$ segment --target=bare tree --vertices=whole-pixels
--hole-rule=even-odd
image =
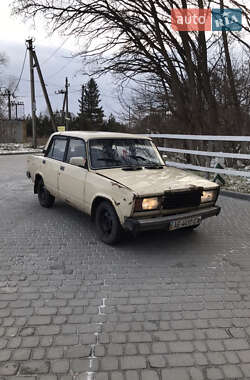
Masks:
[[[34,17],[42,13],[53,31],[57,30],[65,34],[77,36],[88,42],[81,53],[86,58],[96,60],[100,64],[95,72],[100,74],[109,71],[121,74],[123,78],[134,79],[146,75],[152,76],[161,83],[168,106],[172,113],[184,124],[188,125],[190,130],[195,133],[209,132],[214,125],[219,125],[218,105],[210,84],[211,70],[208,63],[212,59],[216,66],[215,47],[222,38],[220,34],[212,34],[208,36],[203,32],[175,32],[171,26],[171,8],[178,8],[197,7],[201,9],[211,6],[220,6],[220,0],[74,0],[15,0],[13,9],[16,14],[22,13],[27,17]],[[243,13],[243,30],[250,32],[250,12],[244,0],[227,0],[227,6],[240,6]],[[231,37],[249,48],[247,43],[242,36],[232,32]]]
[[[6,64],[7,60],[6,55],[4,53],[0,53],[0,67]],[[0,72],[1,74],[1,70]]]
[[[2,86],[2,80],[1,76],[2,72],[1,69],[5,66],[7,62],[7,58],[5,54],[4,53],[0,53],[0,89]],[[0,96],[0,118],[1,120],[4,116],[5,108],[5,98],[2,96]]]

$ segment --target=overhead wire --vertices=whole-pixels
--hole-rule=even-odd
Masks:
[[[58,84],[49,81],[49,83],[46,79],[45,83],[46,87],[48,86],[56,88],[61,86],[61,84],[57,83]],[[22,78],[21,81],[30,82],[30,79]],[[33,81],[36,83],[39,83],[40,85],[40,80],[38,79]]]
[[[63,47],[70,37],[67,37],[57,49],[47,58],[40,64],[43,65],[52,59],[57,52]]]
[[[19,85],[22,78],[22,77],[24,70],[26,60],[27,56],[27,53],[28,49],[26,48],[25,54],[22,67],[21,71],[20,76],[17,83],[15,88],[12,93],[13,97],[14,95],[17,90]]]
[[[24,70],[26,60],[27,56],[28,49],[26,49],[24,58],[21,71],[20,76],[17,83],[15,88],[13,92],[13,96],[14,95],[18,88],[21,81],[21,80],[25,81],[29,81],[29,79],[23,78],[22,77]],[[41,64],[43,64],[47,63],[50,59],[52,59],[55,54],[61,49],[66,42],[67,42],[68,38],[65,40],[64,40],[62,44]],[[62,67],[55,73],[47,77],[47,79],[52,78],[50,77],[54,76],[63,70],[70,64],[72,63],[71,59],[70,60],[67,64]],[[72,87],[72,90],[68,92],[71,93],[76,93],[81,91],[80,89],[78,90],[74,90]],[[105,98],[115,98],[114,96],[105,94]],[[56,86],[55,83],[47,82],[49,85]],[[50,94],[48,95],[53,97],[57,95],[54,92],[53,94]],[[25,98],[29,96],[22,95],[17,96],[20,97]],[[38,98],[42,97],[44,95],[37,95]],[[70,58],[76,58],[74,57],[68,57]],[[38,80],[36,81],[36,80],[34,81],[39,82]]]
[[[49,78],[53,77],[58,74],[62,71],[69,65],[72,63],[71,61],[69,62],[65,65],[59,69],[59,70],[52,74],[47,77],[47,79],[51,79]]]

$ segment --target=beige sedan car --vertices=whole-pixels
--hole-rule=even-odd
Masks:
[[[75,132],[54,133],[50,138],[45,148],[43,156],[29,156],[28,161],[27,175],[34,183],[34,193],[37,193],[40,204],[44,207],[52,207],[56,197],[90,215],[95,223],[97,232],[101,240],[108,244],[113,244],[119,241],[123,230],[131,232],[135,234],[140,231],[159,229],[173,230],[187,228],[192,229],[200,225],[203,219],[220,214],[220,208],[215,205],[219,194],[219,185],[182,170],[166,166],[160,154],[150,138],[132,134],[104,132]]]

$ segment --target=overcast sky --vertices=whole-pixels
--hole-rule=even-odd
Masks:
[[[23,22],[22,17],[11,16],[10,0],[1,0],[0,13],[0,53],[4,52],[8,59],[8,64],[2,72],[0,78],[1,84],[7,85],[11,82],[16,83],[20,75],[25,52],[25,40],[29,37],[34,37],[36,50],[52,105],[53,110],[62,109],[63,95],[56,95],[55,91],[63,89],[65,81],[65,77],[68,76],[70,84],[69,93],[69,104],[71,112],[77,113],[78,109],[78,101],[81,85],[89,79],[88,75],[83,75],[83,64],[80,58],[70,58],[73,54],[77,52],[79,47],[73,38],[67,39],[57,34],[50,36],[46,30],[45,25],[40,22],[34,25],[33,22]],[[97,80],[101,95],[101,100],[107,118],[112,111],[117,117],[121,109],[116,93],[116,87],[112,77],[109,75]],[[30,113],[30,97],[28,55],[27,57],[24,72],[16,95],[18,96],[17,101],[23,101],[25,104],[25,110],[26,114]],[[36,85],[37,107],[38,111],[45,112],[46,107],[39,81],[36,73]]]
[[[80,47],[77,42],[73,37],[67,39],[57,34],[49,35],[41,18],[37,19],[35,25],[30,21],[24,23],[21,16],[11,16],[11,11],[10,6],[11,0],[1,0],[0,13],[0,53],[4,52],[8,58],[8,63],[6,67],[0,75],[0,83],[8,86],[9,82],[16,83],[20,75],[25,52],[25,40],[29,37],[34,37],[36,50],[52,105],[53,110],[62,109],[63,95],[56,95],[55,91],[63,89],[65,81],[65,77],[68,76],[70,84],[69,95],[69,101],[70,111],[76,114],[78,110],[78,101],[80,94],[81,85],[87,82],[89,77],[83,75],[83,71],[89,71],[89,68],[84,67],[80,58],[72,58],[72,55],[79,51]],[[122,109],[119,103],[117,93],[117,88],[111,75],[107,75],[97,80],[100,91],[102,104],[107,118],[111,112],[117,117],[121,116]],[[25,110],[26,114],[30,113],[30,98],[29,75],[28,59],[27,58],[21,82],[17,92],[17,100],[25,102]],[[36,74],[36,86],[37,106],[38,112],[46,112],[46,107],[39,81]],[[246,37],[250,42],[250,36]],[[81,41],[83,47],[85,41]],[[127,96],[129,96],[129,90],[127,90]]]

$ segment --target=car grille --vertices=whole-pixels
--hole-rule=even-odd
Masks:
[[[202,188],[197,188],[199,189],[181,191],[175,192],[166,192],[164,197],[163,204],[163,209],[176,209],[183,208],[196,207],[200,205],[201,197],[203,190]]]

